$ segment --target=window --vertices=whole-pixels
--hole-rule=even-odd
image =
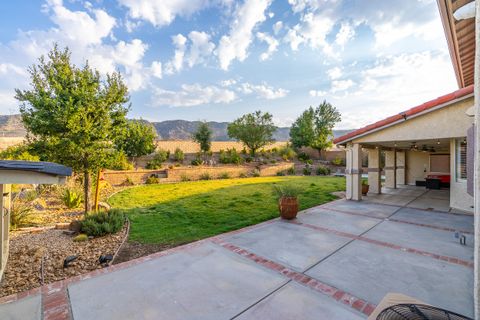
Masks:
[[[466,138],[456,139],[456,180],[459,181],[465,181],[467,178],[467,145]]]

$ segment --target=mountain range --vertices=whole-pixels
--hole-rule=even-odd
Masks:
[[[144,121],[152,124],[157,132],[159,139],[164,140],[190,140],[193,133],[199,125],[200,121],[174,120],[166,120],[168,121],[154,122]],[[16,114],[14,115],[0,115],[0,136],[9,137],[22,137],[26,135],[26,131],[23,125],[20,114]],[[228,122],[217,122],[211,121],[207,123],[213,131],[213,141],[229,141],[233,139],[228,137],[227,130]],[[274,135],[274,139],[278,141],[285,141],[289,140],[289,127],[279,127]],[[336,138],[353,130],[334,130],[334,135]]]

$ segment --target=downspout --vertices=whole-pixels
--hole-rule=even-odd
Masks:
[[[480,130],[476,129],[475,132],[475,149],[474,168],[475,170],[474,177],[474,238],[475,242],[474,247],[474,309],[475,319],[480,320],[480,256],[480,175]],[[480,125],[480,0],[476,0],[475,31],[476,35],[475,56],[474,85],[475,127],[480,128],[479,123]]]

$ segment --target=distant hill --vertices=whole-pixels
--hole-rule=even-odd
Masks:
[[[156,122],[150,122],[156,129],[159,139],[164,140],[190,140],[193,133],[199,125],[200,121],[174,120],[166,120],[168,121]],[[26,135],[26,131],[22,123],[20,115],[0,115],[0,136],[11,137],[23,137]],[[218,141],[228,141],[232,140],[228,137],[227,130],[228,122],[214,122],[212,121],[208,123],[213,132],[213,140]],[[274,135],[275,140],[280,141],[285,141],[289,140],[289,127],[280,127]],[[334,135],[336,138],[353,130],[334,130]]]

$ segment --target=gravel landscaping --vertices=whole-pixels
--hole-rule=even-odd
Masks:
[[[0,287],[0,297],[31,289],[46,284],[88,272],[103,267],[99,262],[99,255],[114,254],[121,244],[128,229],[125,227],[116,234],[96,238],[83,242],[74,242],[72,236],[64,234],[63,230],[50,229],[39,233],[11,232],[9,259]],[[67,268],[63,267],[64,258],[72,255],[78,255],[77,259]],[[43,261],[43,278],[42,275],[42,259]]]

